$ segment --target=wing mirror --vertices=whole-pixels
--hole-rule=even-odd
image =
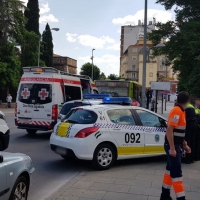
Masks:
[[[3,155],[0,155],[0,163],[4,163],[3,162],[4,158],[3,160]]]

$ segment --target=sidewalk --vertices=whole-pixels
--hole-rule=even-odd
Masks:
[[[5,115],[8,114],[14,114],[15,110],[15,108],[0,108],[0,109]]]
[[[165,103],[163,103],[163,115],[162,112],[162,103],[160,100],[158,103],[158,114],[159,114],[165,117],[166,118],[167,118],[169,113],[172,109],[174,107],[174,103],[168,102],[167,101],[166,108],[166,112],[165,109]]]
[[[165,171],[165,158],[155,160],[155,158],[151,159],[146,158],[141,160],[139,159],[128,161],[127,165],[126,161],[120,161],[121,163],[114,166],[110,169],[106,171],[94,171],[90,170],[82,172],[72,179],[46,200],[114,200],[158,200],[161,192],[161,188],[163,175]],[[199,200],[200,190],[200,161],[191,165],[183,165],[183,171],[187,200]],[[173,200],[175,198],[174,191],[172,193]]]

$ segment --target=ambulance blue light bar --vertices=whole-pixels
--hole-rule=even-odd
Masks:
[[[86,94],[84,97],[84,99],[102,99],[111,97],[111,95],[109,94]]]
[[[103,104],[114,104],[127,105],[131,105],[132,101],[131,98],[127,97],[107,97],[103,99]]]

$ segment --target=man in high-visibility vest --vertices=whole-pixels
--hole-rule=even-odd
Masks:
[[[194,106],[190,103],[188,103],[186,110],[185,108],[186,120],[186,127],[185,136],[185,140],[190,147],[191,148],[191,152],[190,154],[186,154],[184,161],[186,164],[190,164],[194,162],[195,148],[195,143],[197,127],[197,122],[195,110]]]
[[[171,196],[170,195],[170,190],[173,185],[173,187],[176,195],[176,199],[179,200],[185,200],[185,193],[184,189],[182,176],[181,161],[183,150],[190,154],[191,150],[184,138],[185,138],[185,131],[186,125],[185,114],[185,110],[189,101],[189,94],[186,92],[180,92],[177,97],[177,103],[175,107],[173,108],[169,114],[168,119],[168,126],[166,132],[164,147],[167,155],[168,161],[167,159],[166,171],[164,175],[162,187],[162,191],[161,195],[160,200],[172,200]]]
[[[199,161],[200,159],[200,99],[196,99],[195,102],[195,110],[197,121],[198,126],[197,129],[195,142],[195,146],[194,159],[195,161]]]

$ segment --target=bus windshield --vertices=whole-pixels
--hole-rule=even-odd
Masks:
[[[114,97],[125,97],[129,96],[129,82],[115,81],[96,81],[96,85],[98,89],[100,94],[110,94]]]

